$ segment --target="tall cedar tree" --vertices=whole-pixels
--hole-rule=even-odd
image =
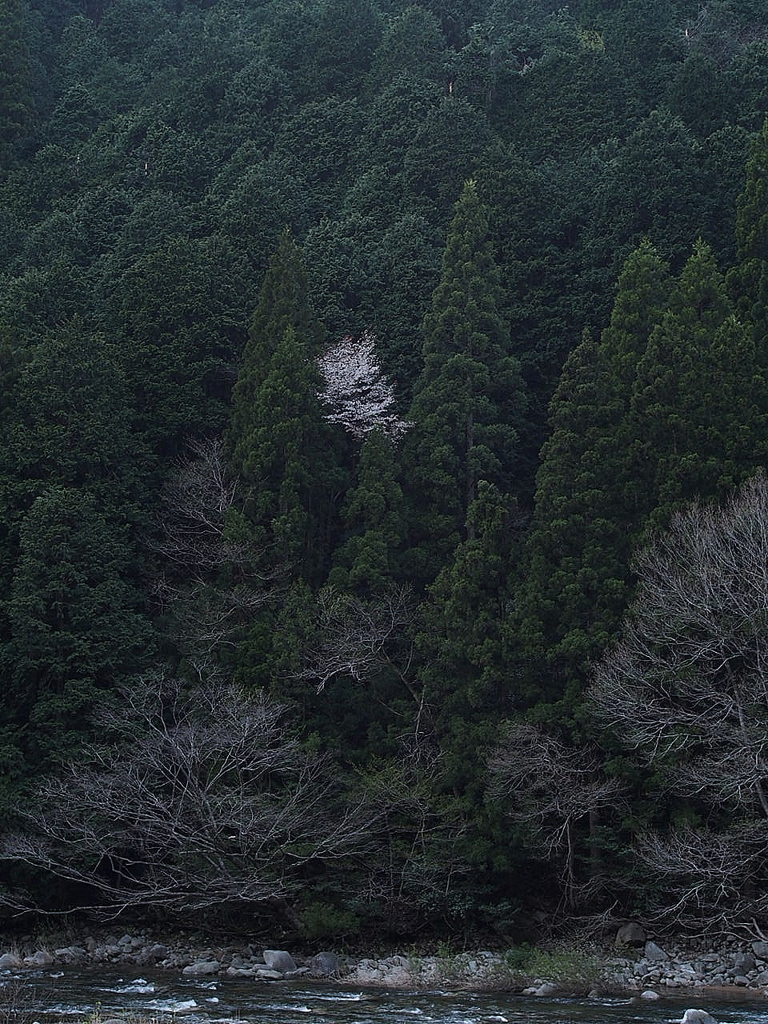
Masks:
[[[723,280],[710,248],[700,240],[682,271],[667,312],[651,334],[646,350],[638,365],[629,415],[635,480],[645,496],[649,526],[666,526],[672,513],[683,504],[699,499],[722,498],[761,463],[765,453],[764,426],[766,404],[765,383],[757,362],[751,331],[733,316]]]
[[[0,62],[0,168],[10,162],[13,154],[13,145],[29,122],[31,115],[31,100],[28,69],[29,57],[25,36],[24,11],[21,0],[0,0],[0,36],[2,52]]]
[[[521,702],[558,699],[570,688],[579,694],[589,660],[602,649],[618,625],[628,597],[629,561],[632,539],[638,528],[637,499],[627,450],[626,421],[635,371],[653,326],[658,322],[669,299],[671,280],[668,269],[646,241],[627,260],[622,270],[610,322],[597,343],[587,331],[566,362],[549,408],[550,434],[542,449],[536,485],[534,514],[522,561],[523,571],[505,635],[511,664],[516,664]]]
[[[729,291],[734,298],[737,311],[742,318],[752,324],[761,357],[764,361],[768,353],[768,234],[768,117],[759,133],[753,138],[750,155],[746,167],[746,179],[743,191],[738,198],[736,225],[737,263],[728,276]]]
[[[471,538],[473,526],[466,523],[468,509],[477,496],[478,482],[483,479],[495,484],[503,494],[510,490],[514,478],[517,429],[526,403],[518,363],[509,353],[509,331],[499,311],[501,293],[498,273],[488,235],[488,212],[480,200],[474,181],[467,181],[457,205],[448,232],[440,282],[433,295],[432,308],[424,320],[424,367],[417,384],[409,418],[415,424],[406,442],[405,455],[408,496],[414,508],[414,572],[424,583],[433,580],[463,538]]]
[[[309,307],[305,275],[297,246],[288,232],[284,232],[265,278],[238,379],[234,388],[229,442],[232,463],[248,492],[247,513],[258,539],[269,547],[276,562],[292,566],[293,573],[314,578],[322,569],[327,552],[332,496],[339,484],[331,428],[325,420],[319,398],[322,384],[316,361],[320,332]]]
[[[483,752],[488,748],[508,698],[508,672],[503,660],[501,634],[509,577],[509,568],[517,538],[514,504],[491,483],[480,481],[477,495],[468,512],[468,536],[457,548],[452,561],[439,574],[421,609],[421,629],[416,641],[421,663],[419,677],[443,761],[445,782],[452,792],[478,798],[484,777]]]
[[[30,769],[50,766],[57,756],[70,752],[89,736],[89,715],[98,693],[113,690],[127,674],[138,669],[150,651],[148,627],[140,612],[140,599],[127,578],[132,555],[121,526],[101,512],[98,501],[87,490],[52,486],[34,500],[20,527],[20,551],[7,603],[11,636],[2,653],[3,672],[10,684],[1,719],[5,758],[15,748],[21,751]]]
[[[334,568],[329,579],[330,583],[365,595],[382,593],[396,578],[403,537],[403,492],[397,479],[394,441],[381,429],[374,429],[367,434],[361,449],[357,470],[356,484],[348,493],[341,512],[347,537],[334,556]]]

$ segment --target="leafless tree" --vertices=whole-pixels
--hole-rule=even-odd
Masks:
[[[762,474],[747,482],[726,506],[698,505],[677,516],[668,531],[655,538],[636,558],[637,594],[618,645],[595,667],[589,698],[602,719],[651,762],[672,754],[681,767],[672,771],[676,790],[706,796],[741,807],[754,806],[768,816],[765,783],[768,773],[768,483]]]
[[[754,885],[760,876],[768,840],[768,823],[760,820],[734,826],[724,834],[705,828],[680,827],[665,835],[648,831],[638,838],[637,849],[641,860],[657,879],[663,894],[663,917],[691,929],[714,923],[728,922],[730,927],[735,921],[757,915],[763,917],[768,910],[768,897]]]
[[[120,702],[100,709],[99,717],[106,743],[91,746],[58,777],[47,780],[22,814],[27,828],[2,840],[0,856],[66,881],[90,894],[86,906],[109,917],[132,907],[188,914],[214,907],[240,908],[282,902],[296,892],[305,866],[363,854],[375,841],[377,812],[363,795],[358,801],[342,800],[325,761],[308,754],[283,731],[280,709],[264,698],[247,699],[236,687],[210,678],[189,690],[175,680],[146,677],[120,693]],[[27,904],[15,891],[0,895],[0,903],[21,908]]]
[[[319,694],[336,677],[347,676],[363,684],[369,682],[380,673],[387,672],[403,686],[416,706],[414,735],[418,740],[425,711],[424,693],[417,685],[412,666],[414,654],[413,630],[416,613],[416,604],[410,588],[394,586],[374,597],[364,598],[329,586],[320,591],[317,600],[316,642],[305,649],[302,666],[295,675],[314,683]]]
[[[285,567],[269,563],[266,552],[256,544],[240,517],[238,481],[228,469],[222,439],[212,438],[190,442],[188,456],[179,460],[164,489],[162,507],[158,517],[159,532],[149,545],[161,556],[160,573],[154,581],[155,594],[172,609],[174,638],[184,653],[193,657],[210,657],[217,649],[236,643],[238,629],[272,596],[275,585],[284,575]]]
[[[346,335],[329,346],[318,361],[324,384],[322,398],[329,410],[326,418],[331,422],[339,423],[355,437],[361,438],[374,429],[378,429],[396,441],[406,432],[410,425],[395,413],[395,394],[393,386],[381,370],[376,353],[376,340],[371,330],[365,330],[360,336]]]
[[[566,903],[571,907],[594,888],[595,879],[580,882],[576,873],[577,826],[586,819],[589,824],[601,810],[618,806],[621,799],[621,787],[617,780],[604,777],[598,753],[582,748],[571,748],[532,724],[521,722],[507,725],[499,746],[489,760],[493,794],[506,800],[509,817],[527,825],[533,838],[547,858],[559,862]]]
[[[739,824],[718,835],[703,832],[697,848],[710,846],[710,856],[698,857],[692,832],[645,838],[638,849],[648,864],[661,875],[680,878],[688,843],[686,883],[678,888],[681,896],[696,904],[698,893],[707,892],[711,907],[727,896],[726,882],[713,883],[712,867],[719,859],[727,873],[727,855],[732,859],[731,879],[748,878],[756,841],[765,857],[768,835],[763,825],[768,816],[768,482],[761,473],[746,483],[725,506],[698,505],[678,515],[666,532],[655,537],[636,558],[637,594],[616,647],[595,667],[589,697],[600,719],[651,765],[663,765],[671,792],[697,798],[700,807],[725,812]],[[760,822],[757,832],[744,826]]]

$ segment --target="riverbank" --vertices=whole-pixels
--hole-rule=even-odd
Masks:
[[[19,976],[19,972],[105,966],[174,972],[186,977],[248,979],[261,984],[304,977],[329,980],[340,986],[375,989],[507,991],[534,996],[565,995],[632,995],[647,999],[673,995],[716,993],[720,996],[752,998],[768,996],[768,942],[727,942],[713,948],[695,944],[645,942],[640,946],[620,950],[582,945],[544,950],[527,948],[434,954],[409,953],[383,957],[357,957],[325,949],[305,955],[283,949],[256,948],[247,942],[214,944],[192,937],[159,940],[155,935],[139,931],[132,933],[98,933],[83,935],[82,940],[59,946],[54,937],[30,937],[0,943],[0,974]]]

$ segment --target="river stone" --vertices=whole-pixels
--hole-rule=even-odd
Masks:
[[[717,1024],[717,1022],[707,1011],[699,1009],[687,1009],[682,1018],[680,1024]]]
[[[219,960],[205,960],[195,962],[183,968],[182,974],[189,976],[203,976],[217,974],[221,966]]]
[[[648,989],[641,992],[640,998],[649,1001],[654,1001],[659,1000],[660,997],[658,993],[653,990]]]
[[[535,988],[532,994],[538,997],[546,997],[555,994],[558,990],[558,986],[551,982],[546,982]]]
[[[30,956],[24,958],[24,964],[28,966],[41,967],[45,968],[54,964],[54,958],[47,950],[39,950]]]
[[[616,935],[615,942],[615,946],[631,946],[638,947],[643,946],[646,940],[646,936],[642,927],[636,922],[629,922],[619,927]]]
[[[745,975],[756,969],[756,963],[752,953],[737,952],[733,958],[734,969],[738,974]]]
[[[71,946],[57,949],[54,952],[56,959],[66,964],[75,965],[83,963],[87,958],[87,952],[83,947]]]
[[[254,972],[255,977],[261,980],[281,980],[283,977],[283,973],[277,970],[266,968],[257,968]]]
[[[254,967],[234,966],[230,965],[225,972],[228,977],[253,978],[255,974]]]
[[[291,954],[286,951],[280,950],[264,950],[263,955],[263,959],[268,968],[283,973],[296,970],[297,966]]]
[[[9,953],[5,953],[0,956],[0,969],[19,969],[22,965],[22,959],[18,954],[10,952]]]
[[[668,955],[657,944],[651,941],[645,943],[644,952],[644,957],[649,960],[668,960]]]
[[[753,942],[751,946],[754,956],[764,960],[768,960],[768,941],[758,941]]]
[[[341,961],[337,954],[327,951],[322,951],[311,958],[309,962],[309,972],[316,977],[336,977],[341,971]]]

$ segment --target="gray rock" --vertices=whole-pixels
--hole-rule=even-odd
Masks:
[[[669,955],[654,942],[649,941],[645,943],[644,952],[644,957],[649,960],[656,961],[663,960],[667,960]]]
[[[644,945],[646,941],[646,936],[642,927],[636,922],[629,922],[619,927],[616,935],[615,942],[615,946],[625,946],[640,947]]]
[[[282,972],[266,968],[257,968],[254,972],[254,976],[262,980],[281,980],[284,976]]]
[[[83,963],[87,958],[87,954],[85,948],[74,946],[58,948],[54,952],[56,959],[63,963],[75,965]]]
[[[269,969],[283,973],[296,970],[297,966],[293,958],[288,952],[281,950],[264,950],[263,955],[264,962]]]
[[[220,964],[218,960],[204,960],[195,962],[183,968],[182,974],[189,976],[203,976],[216,974],[220,969]]]
[[[226,970],[226,975],[230,977],[246,977],[253,978],[255,973],[254,968],[250,967],[251,968],[240,966],[229,966]]]
[[[147,948],[146,953],[147,957],[151,959],[158,960],[165,958],[169,952],[168,948],[166,945],[158,943]]]
[[[733,958],[734,969],[739,975],[744,975],[755,969],[756,965],[754,957],[751,953],[737,952]]]
[[[533,990],[533,995],[539,997],[546,997],[555,994],[558,990],[558,986],[551,982],[545,982]]]
[[[682,1018],[680,1024],[717,1024],[716,1020],[706,1010],[696,1009],[687,1009]]]
[[[647,989],[641,992],[640,998],[647,1001],[654,1001],[659,1000],[660,997],[658,993],[653,990]]]
[[[30,956],[24,958],[24,964],[28,966],[39,967],[50,967],[54,962],[54,958],[47,950],[39,950]]]
[[[309,973],[316,977],[336,977],[341,973],[342,965],[339,956],[333,952],[324,951],[313,956],[309,962]]]
[[[18,954],[10,952],[0,955],[0,969],[19,969],[22,965],[22,959]]]
[[[764,960],[768,960],[768,941],[758,941],[753,942],[751,947],[754,955],[759,958]]]

